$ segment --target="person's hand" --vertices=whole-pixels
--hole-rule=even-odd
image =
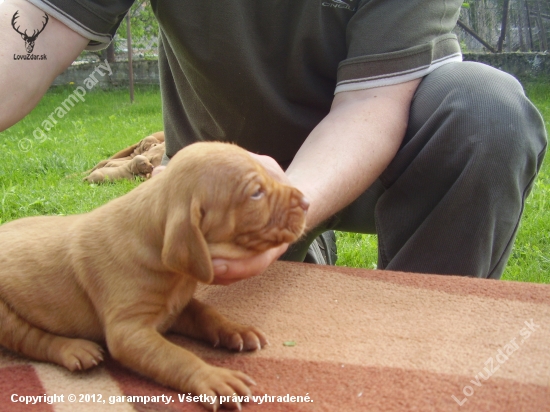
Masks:
[[[226,285],[258,275],[264,272],[270,264],[277,260],[288,248],[288,242],[277,247],[268,250],[250,258],[233,260],[214,258],[212,260],[215,276],[212,284],[221,285]]]

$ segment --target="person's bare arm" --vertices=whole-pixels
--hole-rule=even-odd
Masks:
[[[420,80],[416,80],[406,83],[378,88],[356,91],[339,93],[335,96],[330,112],[311,133],[301,147],[285,174],[272,157],[253,155],[261,163],[274,175],[301,190],[310,202],[306,223],[309,228],[315,227],[353,201],[373,183],[390,163],[401,145],[407,126],[411,100]],[[251,259],[236,261],[214,260],[216,283],[226,284],[262,273],[265,269],[285,251],[288,245],[284,245],[279,248],[270,250]]]
[[[15,27],[24,32],[26,28],[28,34],[32,34],[34,29],[40,29],[44,20],[44,14],[41,10],[24,0],[6,0],[0,7],[0,74],[0,131],[5,130],[26,116],[36,105],[48,89],[55,78],[67,68],[87,45],[88,40],[70,29],[59,21],[50,16],[47,24],[43,31],[37,36],[32,54],[41,55],[46,54],[46,60],[21,60],[13,57],[27,54],[24,41],[21,36],[12,25],[13,17],[18,10],[18,16],[15,22]]]
[[[311,133],[303,144],[286,172],[289,182],[303,192],[311,204],[307,217],[307,226],[313,228],[352,202],[372,184],[386,168],[394,157],[402,142],[408,122],[409,110],[413,95],[420,81],[419,79],[404,83],[390,86],[336,94],[330,112]]]

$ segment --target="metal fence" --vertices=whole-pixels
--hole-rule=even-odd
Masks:
[[[463,3],[458,23],[454,31],[460,39],[463,52],[544,52],[549,51],[550,30],[550,0],[470,0]],[[135,3],[131,10],[133,54],[134,58],[143,59],[155,59],[157,55],[157,40],[158,26],[147,0],[143,0]],[[93,62],[107,58],[111,61],[127,60],[126,26],[124,22],[119,30],[112,47],[108,51],[98,52],[84,52],[78,59],[83,62]]]
[[[459,23],[455,29],[464,51],[480,52],[484,51],[493,52],[544,52],[549,50],[550,28],[550,0],[472,0],[464,3],[460,14]]]

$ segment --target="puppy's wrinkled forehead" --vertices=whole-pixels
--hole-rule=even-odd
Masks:
[[[209,192],[224,196],[227,200],[231,199],[238,203],[243,200],[247,199],[255,193],[260,191],[264,192],[274,184],[273,180],[262,167],[249,155],[245,152],[233,153],[222,159],[218,159],[210,164],[208,169],[205,173],[206,180],[211,184]]]
[[[209,191],[207,193],[221,193],[232,198],[246,190],[247,186],[256,184],[261,185],[269,184],[271,180],[266,171],[243,149],[232,144],[213,142],[202,142],[188,146],[176,154],[169,163],[167,171],[176,175],[188,184],[193,185],[193,192]]]

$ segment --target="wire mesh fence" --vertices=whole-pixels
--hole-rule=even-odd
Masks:
[[[550,34],[550,0],[470,0],[463,3],[458,23],[454,31],[460,41],[463,52],[544,52],[549,51]],[[158,26],[148,0],[135,2],[130,11],[132,32],[133,53],[134,59],[156,59],[158,43]],[[110,48],[99,52],[84,52],[78,59],[83,62],[95,62],[106,58],[110,61],[128,60],[125,22],[123,22]]]
[[[463,51],[481,52],[485,51],[492,52],[543,52],[548,51],[550,35],[550,1],[546,0],[472,0],[464,3],[460,13],[459,23],[454,31],[460,39]]]

